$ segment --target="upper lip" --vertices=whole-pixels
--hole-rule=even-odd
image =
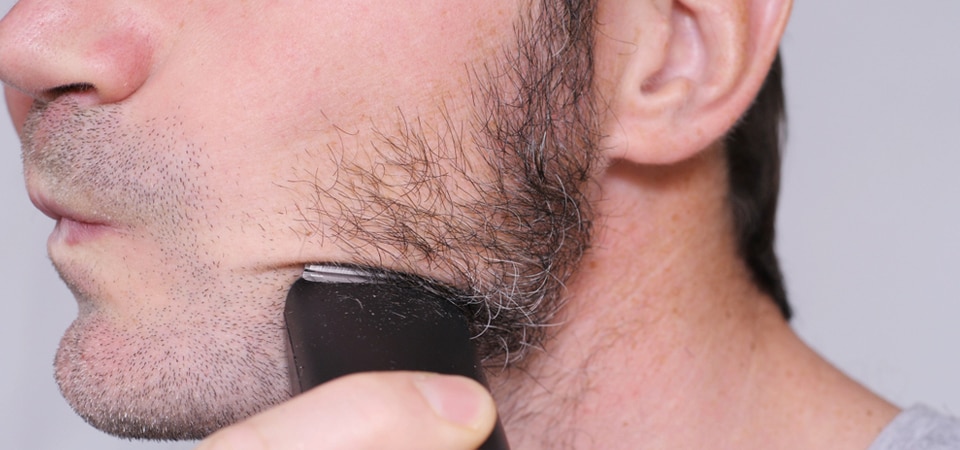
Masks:
[[[29,196],[31,201],[37,209],[47,216],[55,220],[59,220],[65,218],[72,221],[77,222],[103,225],[103,221],[90,217],[84,215],[68,208],[52,200],[40,193],[29,189]]]
[[[35,207],[45,215],[57,221],[64,219],[75,222],[93,225],[116,225],[115,219],[111,213],[116,211],[103,207],[110,204],[90,188],[90,183],[80,179],[77,173],[60,171],[44,166],[44,160],[57,156],[66,149],[56,147],[59,139],[74,131],[74,126],[69,124],[80,110],[74,95],[65,95],[52,102],[43,103],[41,107],[34,106],[24,124],[24,132],[21,136],[24,156],[24,175],[28,196]]]

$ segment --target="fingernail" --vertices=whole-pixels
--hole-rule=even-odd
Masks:
[[[477,428],[484,416],[486,408],[490,407],[489,395],[483,387],[477,383],[465,377],[428,374],[416,379],[415,384],[435,412],[446,420],[471,428]]]

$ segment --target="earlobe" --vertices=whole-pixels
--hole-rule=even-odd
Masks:
[[[791,0],[707,0],[643,1],[601,0],[600,22],[596,49],[599,93],[609,107],[604,121],[605,147],[608,156],[642,164],[670,164],[690,158],[721,138],[746,110],[759,90],[772,62],[790,10]]]

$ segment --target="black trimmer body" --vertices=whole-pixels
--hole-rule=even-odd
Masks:
[[[288,336],[292,391],[295,395],[337,377],[358,372],[396,370],[423,371],[467,376],[487,386],[472,340],[465,313],[449,299],[451,290],[422,279],[403,275],[334,266],[308,266],[302,278],[295,282],[288,294],[284,313]],[[504,450],[509,448],[499,420],[493,433],[480,448],[486,450]]]

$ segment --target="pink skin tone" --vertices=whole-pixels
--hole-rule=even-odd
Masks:
[[[317,232],[316,224],[306,224],[303,207],[317,195],[312,183],[338,178],[336,157],[360,164],[371,158],[367,146],[376,140],[376,130],[396,130],[400,114],[426,124],[473,121],[468,68],[496,61],[500,51],[513,45],[513,24],[520,6],[512,2],[431,1],[408,4],[355,0],[344,2],[121,1],[20,1],[0,23],[0,69],[10,113],[31,157],[24,168],[28,189],[35,205],[58,222],[48,244],[49,254],[80,302],[80,316],[67,333],[57,359],[57,376],[66,397],[84,415],[108,414],[130,404],[133,411],[179,420],[175,391],[202,414],[208,408],[233,409],[238,418],[288,397],[280,313],[285,290],[306,262],[353,261],[380,256]],[[208,361],[210,352],[218,352],[225,361],[213,367]],[[46,104],[44,112],[27,117],[34,104]],[[172,391],[142,388],[163,381]],[[196,378],[208,380],[207,386],[196,386]]]

